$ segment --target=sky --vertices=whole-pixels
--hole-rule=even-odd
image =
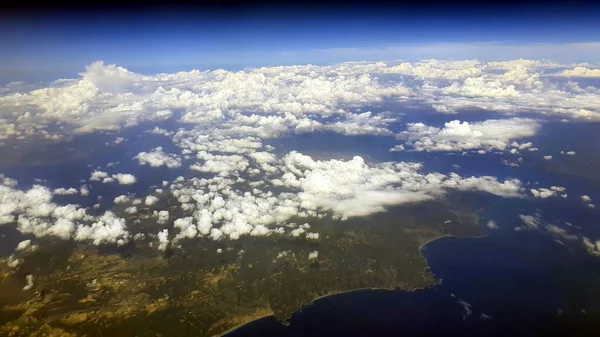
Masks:
[[[504,60],[514,58],[547,59],[563,63],[578,62],[598,63],[600,23],[594,18],[595,9],[578,1],[569,5],[501,4],[491,3],[474,7],[455,2],[447,3],[426,2],[421,4],[402,2],[398,5],[386,6],[373,2],[368,5],[313,5],[306,1],[303,6],[245,2],[222,5],[136,6],[131,3],[111,6],[109,1],[102,7],[72,7],[41,8],[28,6],[26,2],[4,8],[0,28],[0,41],[3,51],[0,56],[0,73],[4,79],[29,79],[40,80],[66,76],[71,77],[96,60],[119,65],[140,73],[172,72],[181,70],[222,68],[232,70],[248,67],[300,64],[324,64],[350,61],[448,59]]]

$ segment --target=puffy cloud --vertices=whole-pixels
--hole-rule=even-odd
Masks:
[[[135,83],[142,79],[141,75],[131,72],[123,67],[119,67],[115,65],[105,65],[103,61],[96,61],[86,67],[86,71],[81,73],[82,78],[88,80],[97,88],[101,91],[110,92],[120,91],[124,92],[133,89]]]
[[[489,229],[498,229],[499,227],[495,221],[493,220],[489,220],[486,225]]]
[[[556,186],[551,186],[550,190],[545,188],[534,189],[530,189],[530,191],[535,198],[546,198],[554,196],[558,196],[560,194],[561,196],[565,197],[568,195],[559,193],[564,192],[566,190],[564,187]]]
[[[586,237],[583,237],[582,239],[584,246],[588,252],[590,254],[596,256],[600,256],[600,240],[596,240],[595,242],[590,239]]]
[[[307,239],[316,240],[318,240],[320,236],[319,233],[307,233],[306,236]]]
[[[589,208],[595,208],[595,206],[592,202],[592,198],[587,195],[582,195],[581,198],[582,201],[585,206]]]
[[[170,136],[174,135],[174,132],[155,126],[154,129],[151,130],[150,134],[163,135],[168,137],[172,137]]]
[[[113,140],[113,144],[119,144],[123,142],[124,141],[126,141],[126,139],[122,137],[116,137],[114,141]]]
[[[116,204],[119,204],[129,202],[130,200],[130,198],[129,197],[125,195],[122,195],[117,197],[112,201]]]
[[[545,161],[546,160],[551,160],[552,158],[552,156],[550,155],[545,156],[543,157]]]
[[[31,247],[31,240],[26,240],[19,242],[19,243],[16,248],[17,251],[26,250]]]
[[[584,67],[576,67],[573,69],[568,69],[556,74],[555,75],[555,76],[576,77],[585,77],[600,78],[600,69],[591,69]]]
[[[23,288],[24,291],[28,291],[29,290],[33,287],[34,284],[33,279],[33,275],[30,274],[26,276],[26,284]]]
[[[262,147],[262,143],[260,139],[252,136],[244,137],[234,137],[222,134],[222,130],[211,130],[208,132],[201,128],[197,128],[187,131],[182,129],[178,131],[174,137],[174,140],[179,147],[195,152],[212,152],[235,153],[240,154],[247,153],[251,153]]]
[[[424,193],[417,192],[389,191],[366,191],[355,196],[354,198],[342,200],[339,202],[326,205],[336,213],[341,214],[344,218],[348,217],[365,216],[374,213],[385,211],[385,206],[398,205],[398,204],[413,203],[422,201],[432,199],[433,197]]]
[[[270,174],[275,174],[279,169],[272,164],[278,163],[278,158],[274,154],[267,152],[254,152],[249,155],[261,168],[264,171]]]
[[[389,124],[397,120],[393,118],[386,118],[381,115],[372,116],[372,112],[368,111],[360,114],[355,114],[349,113],[345,115],[345,120],[321,127],[321,128],[345,135],[364,135],[368,134],[381,135],[390,135],[393,133],[386,127]]]
[[[92,173],[89,180],[92,181],[101,181],[109,176],[108,175],[108,174],[109,173],[97,170],[93,172]]]
[[[17,268],[19,265],[23,263],[23,260],[21,259],[15,258],[15,256],[14,255],[10,255],[7,262],[7,266],[11,268]]]
[[[161,251],[165,251],[168,246],[169,242],[169,236],[168,229],[164,229],[157,234],[157,235],[159,242],[159,244],[158,249]]]
[[[465,79],[462,83],[456,82],[440,91],[452,95],[458,95],[468,97],[479,97],[502,98],[520,97],[520,94],[514,85],[504,83],[498,80],[489,80],[483,77],[470,77]]]
[[[154,214],[157,218],[157,223],[160,224],[165,224],[168,222],[169,218],[169,212],[166,210],[162,210],[160,211],[154,211]]]
[[[89,221],[90,217],[86,214],[86,210],[76,205],[59,205],[53,202],[52,197],[52,193],[48,188],[38,185],[34,185],[31,189],[25,192],[0,185],[0,219],[1,223],[7,223],[16,222],[18,231],[27,234],[32,234],[38,237],[48,236],[48,235],[66,239],[71,238],[77,222],[84,221]]]
[[[125,219],[117,217],[113,212],[107,211],[94,222],[90,225],[78,224],[74,238],[76,241],[92,240],[93,244],[98,245],[104,243],[114,243],[121,245],[127,242],[129,238],[129,233],[126,228],[126,223]]]
[[[469,191],[482,191],[504,197],[520,197],[522,188],[519,180],[507,180],[501,183],[495,177],[475,177],[463,178],[454,173],[448,176],[441,174],[432,174],[424,175],[419,172],[421,165],[413,163],[384,163],[369,167],[361,157],[356,156],[350,161],[331,160],[327,161],[314,161],[311,157],[292,151],[283,158],[286,173],[282,174],[282,178],[272,183],[303,190],[298,195],[301,207],[311,210],[322,208],[330,210],[344,218],[355,216],[362,216],[383,211],[388,206],[427,200],[444,193],[444,189],[455,189]]]
[[[447,179],[440,183],[443,187],[466,191],[477,191],[486,192],[498,196],[508,198],[513,198],[522,197],[522,183],[517,179],[508,179],[501,182],[495,177],[489,176],[474,177],[462,178],[458,175],[452,172]]]
[[[250,233],[251,236],[265,236],[270,234],[270,231],[266,226],[262,225],[258,224],[260,225],[255,226]]]
[[[154,204],[160,200],[157,197],[150,195],[146,197],[144,203],[146,204],[144,205],[150,206]]]
[[[69,189],[62,188],[58,188],[53,190],[53,194],[58,195],[70,195],[77,194],[78,192],[78,190],[74,188],[67,188]]]
[[[202,151],[197,154],[198,159],[204,160],[204,163],[200,164],[195,164],[190,167],[193,170],[197,170],[203,172],[209,172],[225,174],[235,171],[237,172],[245,170],[249,165],[248,160],[239,155],[214,155],[205,151]]]
[[[87,186],[86,185],[82,185],[84,186],[81,186],[79,191],[82,196],[86,196],[89,195],[89,190]]]
[[[131,207],[127,207],[124,211],[129,214],[133,214],[137,213],[137,207],[135,206],[129,206]]]
[[[441,129],[420,123],[411,123],[407,124],[407,130],[400,133],[397,137],[406,141],[406,145],[410,146],[416,151],[453,151],[476,150],[481,149],[488,150],[505,150],[509,145],[510,140],[527,137],[534,136],[541,125],[535,120],[523,118],[500,119],[495,119],[472,123],[456,120],[445,123],[445,127]],[[518,147],[523,149],[528,148],[530,143],[526,143]],[[395,148],[391,150],[398,150],[401,148]]]
[[[300,227],[301,228],[297,228],[291,231],[290,234],[295,237],[298,237],[305,233],[307,231],[304,228]]]
[[[18,185],[18,184],[17,180],[7,177],[6,177],[2,174],[0,174],[0,183],[5,186],[8,187],[14,187]]]
[[[134,158],[138,161],[141,166],[147,164],[153,167],[165,166],[169,168],[176,168],[181,167],[181,158],[177,157],[176,155],[172,154],[165,153],[161,147],[157,147],[150,152],[141,152],[137,154]]]
[[[135,176],[131,174],[125,174],[120,173],[112,175],[112,178],[117,180],[120,183],[118,184],[129,185],[136,183],[137,180]]]
[[[198,234],[197,228],[193,223],[193,217],[186,217],[184,218],[179,218],[174,221],[174,227],[179,229],[181,231],[175,236],[174,241],[184,238],[195,238]]]

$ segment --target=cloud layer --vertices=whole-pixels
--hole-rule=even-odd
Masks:
[[[367,111],[357,113],[357,109],[372,108],[387,102],[395,102],[400,106],[432,108],[440,113],[453,113],[464,110],[480,109],[511,114],[527,113],[581,120],[600,120],[600,93],[598,87],[588,85],[580,86],[578,77],[596,77],[598,70],[580,66],[565,66],[544,62],[524,60],[497,62],[427,60],[419,62],[403,62],[345,63],[327,66],[294,66],[266,67],[236,72],[221,70],[184,72],[149,76],[134,73],[122,67],[96,62],[88,66],[79,79],[58,80],[47,87],[31,90],[25,86],[23,91],[7,90],[0,98],[0,134],[4,139],[35,136],[53,139],[60,139],[71,134],[99,130],[113,130],[142,123],[172,119],[202,125],[218,125],[223,131],[222,136],[243,134],[248,136],[273,137],[289,132],[311,132],[317,130],[327,130],[348,135],[367,134],[392,134],[387,126],[398,118]],[[554,80],[562,77],[570,78],[566,83]],[[467,128],[461,124],[449,128]],[[58,123],[68,127],[54,128]],[[154,133],[167,133],[159,128]]]

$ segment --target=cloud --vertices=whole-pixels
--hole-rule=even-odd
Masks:
[[[26,291],[30,290],[33,286],[34,285],[33,280],[33,275],[30,274],[26,276],[26,284],[23,288],[24,291]]]
[[[86,196],[89,195],[89,190],[87,186],[86,185],[82,185],[84,186],[81,186],[79,191],[82,196]]]
[[[306,238],[312,240],[318,240],[320,236],[319,233],[306,233]]]
[[[200,128],[197,129],[188,131],[181,129],[175,135],[174,139],[178,146],[196,153],[201,152],[210,152],[237,153],[237,154],[250,153],[256,151],[262,147],[261,139],[253,136],[243,137],[234,137],[222,134],[221,130],[211,130],[211,132],[205,132]]]
[[[521,197],[522,186],[518,180],[507,180],[501,183],[495,177],[475,177],[463,178],[454,173],[448,176],[441,174],[432,174],[424,175],[419,172],[421,165],[413,163],[384,163],[373,166],[366,165],[363,158],[356,156],[350,161],[331,160],[327,161],[314,161],[311,157],[292,151],[283,158],[285,172],[280,179],[273,180],[274,184],[303,190],[298,195],[301,207],[311,210],[326,209],[331,210],[343,218],[366,215],[385,210],[385,206],[424,201],[444,193],[445,189],[454,189],[466,191],[482,191],[504,197]]]
[[[326,203],[324,206],[331,209],[337,214],[341,214],[343,218],[369,215],[374,213],[386,211],[386,206],[420,202],[434,198],[423,192],[393,191],[365,191],[350,199],[345,199],[338,202]]]
[[[583,77],[600,78],[600,69],[591,69],[584,67],[576,67],[573,69],[568,69],[556,74],[556,76],[575,77]]]
[[[406,141],[402,148],[409,146],[416,151],[454,151],[477,150],[481,149],[490,151],[495,150],[504,151],[509,145],[511,140],[521,138],[534,136],[541,125],[536,120],[523,118],[513,118],[511,119],[493,119],[480,122],[469,123],[456,120],[445,123],[445,125],[442,129],[426,125],[422,123],[411,123],[407,124],[407,130],[398,134],[398,138]],[[397,147],[391,150],[399,151],[401,148]]]
[[[488,176],[461,178],[458,174],[452,173],[447,178],[441,181],[441,187],[450,188],[465,191],[477,191],[489,193],[498,196],[508,198],[517,198],[522,197],[522,190],[523,190],[521,182],[517,179],[507,179],[502,182],[499,181],[496,177]]]
[[[109,173],[97,170],[93,172],[92,173],[89,180],[92,181],[101,181],[109,176],[108,175],[108,174]]]
[[[112,178],[117,180],[120,183],[118,184],[126,185],[130,185],[136,183],[137,180],[135,176],[131,174],[127,174],[119,173],[118,174],[114,174],[113,173]]]
[[[124,211],[129,214],[133,214],[137,213],[138,210],[136,206],[129,206],[131,207],[127,207]]]
[[[24,86],[20,93],[12,89],[0,93],[0,123],[1,138],[38,137],[59,140],[77,133],[99,130],[113,130],[177,117],[182,122],[195,124],[207,131],[210,142],[190,140],[199,147],[196,151],[234,151],[241,148],[239,137],[274,138],[284,134],[326,130],[347,135],[375,134],[380,135],[391,134],[388,125],[396,120],[395,116],[362,111],[392,100],[403,106],[432,108],[440,113],[453,113],[464,110],[482,109],[515,115],[520,113],[560,116],[564,118],[583,120],[600,120],[600,101],[598,89],[592,86],[579,87],[577,78],[571,78],[571,84],[561,84],[551,72],[595,76],[596,69],[538,61],[516,60],[501,62],[485,62],[476,60],[447,61],[430,59],[424,61],[410,62],[351,62],[325,66],[306,65],[298,66],[266,67],[235,72],[221,70],[184,72],[146,76],[134,73],[122,67],[95,62],[87,67],[80,78],[56,81],[44,88],[32,90]],[[598,44],[572,44],[571,48],[598,49]],[[158,127],[151,132],[168,135],[172,133]],[[50,130],[56,122],[69,126]],[[494,48],[508,48],[503,44]]]
[[[181,167],[181,158],[180,158],[173,154],[169,154],[164,152],[162,147],[157,147],[152,150],[152,152],[140,152],[134,157],[140,165],[145,165],[147,164],[153,167],[158,167],[165,166],[169,168],[176,168]]]
[[[491,220],[487,222],[486,226],[490,229],[498,229],[499,227],[495,221],[493,220]]]
[[[160,200],[157,197],[150,195],[146,197],[144,203],[145,205],[150,206],[154,204]]]
[[[550,190],[545,188],[534,189],[530,189],[530,191],[535,198],[546,198],[560,195],[564,198],[566,198],[567,194],[559,194],[567,189],[563,188],[565,187],[555,186],[551,186]]]
[[[159,211],[154,211],[154,216],[158,217],[157,218],[157,223],[160,224],[165,224],[168,222],[169,218],[169,212],[166,210],[163,210]]]
[[[78,190],[74,188],[67,188],[69,189],[61,188],[56,188],[58,189],[54,189],[53,194],[58,195],[70,195],[77,194],[78,192]]]
[[[307,231],[304,228],[300,227],[301,228],[297,228],[291,231],[290,234],[295,237],[298,237],[305,233]]]
[[[122,218],[118,218],[112,211],[107,211],[90,225],[78,224],[74,238],[76,241],[92,240],[93,244],[98,245],[104,243],[115,243],[119,245],[122,245],[128,241],[129,237],[129,233],[126,229],[126,221]]]
[[[250,233],[251,236],[264,236],[269,235],[271,231],[266,227],[266,226],[258,224],[260,225],[255,226]]]
[[[556,225],[552,224],[546,223],[539,214],[534,216],[530,215],[519,214],[519,217],[525,225],[525,227],[518,227],[514,229],[519,230],[526,229],[533,230],[537,230],[548,234],[553,236],[556,240],[562,243],[565,241],[572,241],[580,239],[577,235],[570,234],[564,229]]]
[[[154,129],[151,130],[150,134],[163,135],[169,137],[173,136],[175,132],[169,131],[165,129],[155,126]]]
[[[234,171],[238,172],[246,169],[249,165],[248,161],[244,157],[237,155],[214,155],[202,150],[195,156],[199,159],[203,160],[204,162],[200,164],[195,164],[190,167],[193,170],[204,172],[209,172],[225,174]]]
[[[169,244],[169,236],[168,229],[164,229],[157,234],[157,235],[159,242],[159,244],[158,249],[161,251],[165,251]]]
[[[339,121],[329,125],[325,125],[319,128],[329,130],[338,133],[351,136],[362,135],[392,135],[393,133],[387,128],[388,124],[395,122],[396,118],[386,118],[380,115],[372,116],[372,112],[368,111],[360,114],[347,113],[343,121]]]
[[[128,196],[124,195],[117,196],[119,197],[114,198],[113,202],[116,204],[126,203],[130,201],[130,198]]]
[[[600,256],[600,240],[596,240],[595,242],[590,239],[586,237],[583,237],[582,239],[584,246],[589,254],[592,255],[596,256]]]
[[[103,61],[96,61],[86,67],[86,71],[81,73],[82,78],[90,82],[102,92],[124,92],[131,91],[134,87],[136,82],[142,81],[142,76],[126,69],[115,65],[105,65]]]
[[[37,237],[51,236],[66,240],[73,239],[80,241],[90,241],[94,244],[109,243],[124,244],[130,238],[126,226],[125,219],[120,218],[110,211],[98,216],[87,215],[86,209],[74,204],[59,205],[53,201],[53,193],[46,187],[39,185],[34,185],[30,190],[23,191],[6,186],[0,186],[0,222],[5,223],[15,222],[18,230],[24,234],[31,234]],[[23,242],[23,246],[28,245]]]
[[[585,206],[589,208],[595,208],[595,206],[592,202],[592,198],[587,195],[582,195],[581,198],[582,201]]]
[[[26,240],[19,242],[19,243],[16,248],[17,251],[26,250],[32,246],[31,244],[31,240]]]

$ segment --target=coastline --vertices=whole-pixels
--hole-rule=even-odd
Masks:
[[[350,290],[334,292],[316,297],[308,304],[300,308],[296,311],[294,313],[301,311],[305,308],[314,305],[318,301],[325,298],[338,295],[346,294],[359,291],[370,290],[379,290],[394,291],[399,289],[403,291],[413,292],[419,290],[425,289],[428,287],[423,287],[421,288],[417,287],[410,289],[395,288],[391,289],[390,288],[372,287],[364,287]],[[424,242],[419,245],[418,248],[419,255],[427,261],[425,257],[422,253],[422,249],[429,244],[438,240],[450,237],[459,238],[479,238],[484,237],[487,235],[471,236],[453,236],[449,234],[445,234],[435,237]],[[246,325],[268,317],[276,317],[272,314],[263,316],[239,325],[230,329],[223,333],[216,336],[222,337],[239,329]],[[280,323],[286,325],[284,322],[280,321]],[[429,269],[428,265],[425,269]]]
[[[396,288],[392,289],[388,288],[372,287],[366,287],[362,288],[358,288],[350,290],[344,291],[335,292],[328,294],[322,295],[313,299],[310,303],[300,308],[293,313],[301,312],[303,309],[311,306],[315,304],[315,302],[332,296],[341,295],[359,291],[370,290],[377,290],[394,291],[399,289],[410,292],[426,288],[420,288],[406,289]],[[246,325],[257,321],[265,318],[272,317],[277,318],[272,314],[270,315],[266,315],[247,322],[238,326],[234,327],[223,333],[215,336],[222,337],[239,329]],[[288,325],[282,321],[278,321],[283,325]]]
[[[418,250],[421,257],[426,258],[422,255],[421,251],[425,246],[440,239],[450,237],[455,237],[449,234],[445,234],[431,239],[430,239],[419,245]]]
[[[266,318],[271,317],[275,317],[274,314],[268,314],[270,315],[265,315],[254,319],[234,327],[233,327],[226,331],[225,332],[214,335],[212,336],[215,337],[221,337],[233,332],[244,326],[260,320]]]

